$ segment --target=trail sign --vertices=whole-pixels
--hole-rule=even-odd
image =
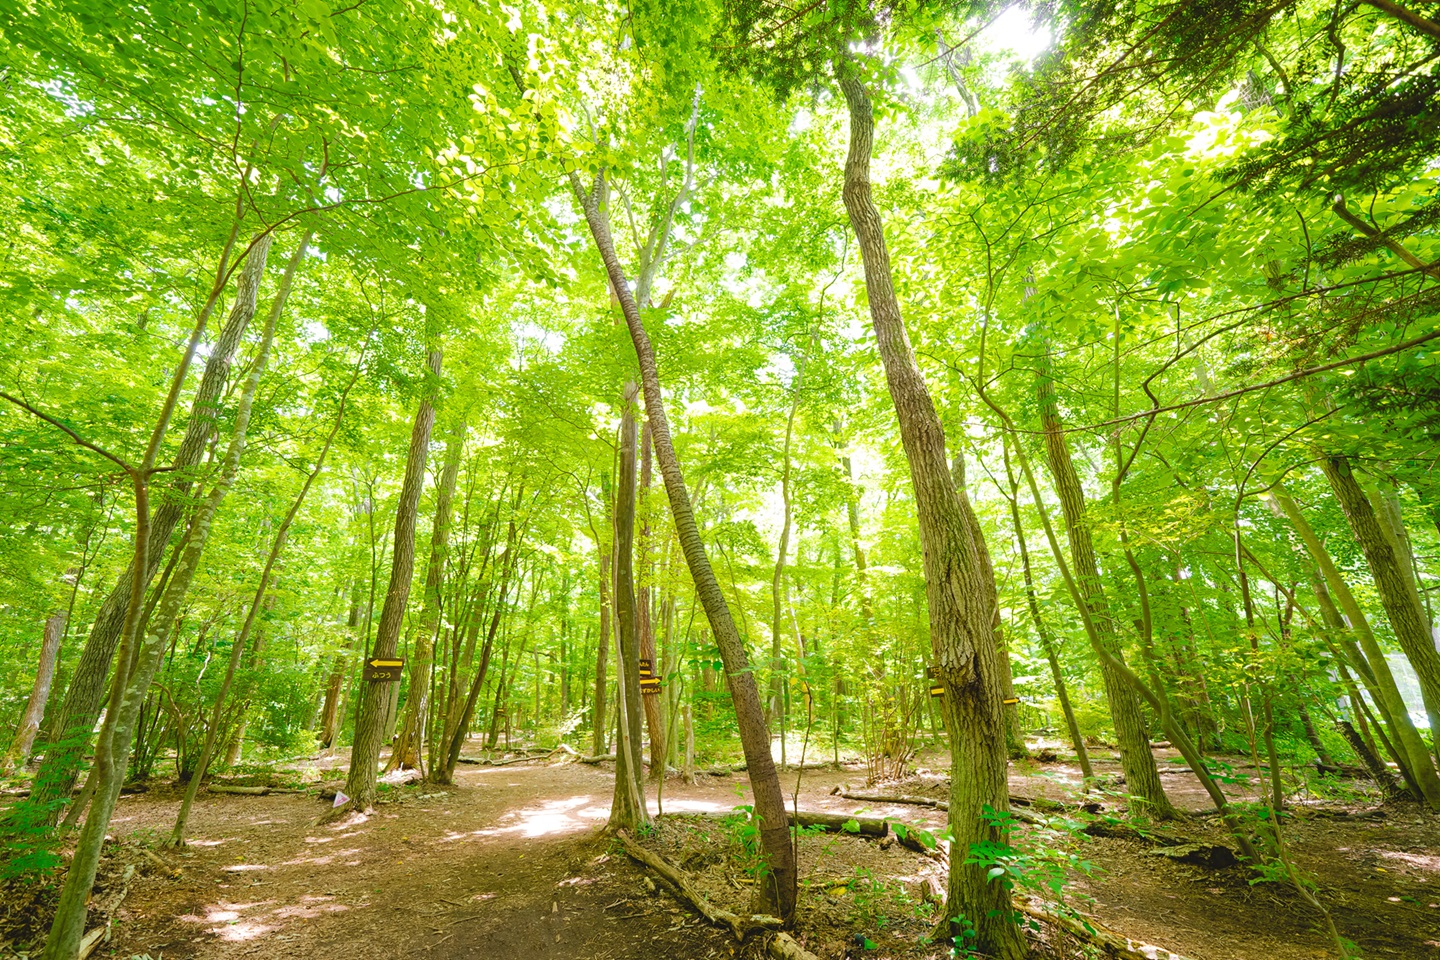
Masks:
[[[394,682],[400,680],[404,665],[404,660],[399,658],[371,658],[364,663],[363,675],[364,681],[375,682]]]
[[[929,692],[932,697],[939,698],[944,696],[945,690],[943,683],[939,677],[939,672],[937,667],[931,666],[927,668],[927,675],[930,679],[929,684]]]
[[[638,660],[639,670],[639,685],[643,695],[652,695],[660,693],[661,680],[654,676],[652,659],[642,658]]]

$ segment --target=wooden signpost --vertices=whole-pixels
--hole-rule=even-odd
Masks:
[[[395,682],[400,681],[404,665],[404,660],[399,658],[371,658],[364,663],[363,674],[363,680],[371,682]]]
[[[639,685],[643,695],[655,695],[659,693],[661,684],[660,679],[654,676],[652,660],[647,658],[639,658]]]

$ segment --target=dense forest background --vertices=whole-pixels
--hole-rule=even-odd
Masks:
[[[1236,832],[1350,768],[1437,811],[1440,542],[1437,172],[1440,32],[1433,3],[735,3],[95,2],[46,0],[0,14],[0,207],[6,224],[0,279],[0,727],[16,731],[3,764],[30,793],[6,815],[9,872],[51,871],[70,856],[59,822],[103,809],[125,782],[199,777],[354,751],[348,794],[363,809],[386,762],[447,782],[469,735],[490,749],[564,743],[585,756],[620,755],[621,779],[741,760],[746,716],[724,630],[734,630],[779,764],[863,757],[873,778],[903,776],[920,747],[990,728],[1015,758],[1042,732],[1085,761],[1086,744],[1118,744],[1126,793],[1159,818],[1170,809],[1147,744],[1164,738],[1201,757],[1239,754],[1263,768],[1261,800],[1234,810]],[[705,600],[677,513],[677,482],[719,592]],[[966,727],[967,649],[993,706]],[[365,680],[367,660],[403,659],[396,683]],[[636,325],[649,333],[657,379],[636,365]],[[1283,837],[1248,852],[1283,862]]]

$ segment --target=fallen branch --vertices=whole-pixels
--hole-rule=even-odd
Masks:
[[[846,785],[839,785],[832,789],[831,794],[847,799],[869,802],[889,803],[924,806],[948,811],[948,802],[943,800],[920,796],[903,794],[893,795],[870,791],[850,791]]]
[[[710,903],[698,890],[690,878],[678,867],[670,863],[661,856],[639,845],[622,830],[615,833],[627,855],[648,868],[663,879],[691,906],[712,923],[726,925],[741,942],[758,930],[778,930],[783,922],[777,917],[757,914],[743,917]]]
[[[1107,929],[1091,918],[1075,918],[1056,912],[1045,905],[1017,903],[1017,908],[1026,915],[1043,922],[1058,926],[1081,941],[1095,946],[1111,956],[1125,960],[1187,960],[1182,956],[1166,949],[1131,939],[1117,932]]]
[[[577,756],[576,760],[582,763],[594,765],[604,762],[616,760],[616,754],[607,754],[591,756]]]
[[[206,790],[211,793],[234,795],[255,796],[264,796],[274,794],[296,794],[305,793],[305,790],[299,789],[264,786],[251,786],[216,784],[207,784]]]
[[[177,868],[173,867],[152,851],[147,849],[141,848],[140,852],[143,857],[152,864],[163,874],[172,879],[176,879],[182,877],[182,872]]]
[[[888,822],[883,819],[855,817],[850,815],[821,812],[800,811],[789,815],[789,821],[792,826],[819,828],[827,832],[846,832],[871,837],[885,837],[889,831]],[[738,815],[733,812],[686,812],[674,814],[665,814],[665,818],[692,818],[722,820]]]

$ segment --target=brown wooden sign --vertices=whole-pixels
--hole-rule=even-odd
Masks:
[[[945,689],[939,677],[938,669],[933,666],[927,668],[927,674],[930,679],[929,691],[931,696],[938,698],[944,695]]]
[[[395,682],[401,680],[405,660],[398,658],[372,658],[364,662],[363,679],[370,682]]]
[[[638,662],[639,666],[639,685],[643,695],[654,695],[659,693],[661,684],[660,679],[654,676],[652,659],[647,658],[640,658]]]

